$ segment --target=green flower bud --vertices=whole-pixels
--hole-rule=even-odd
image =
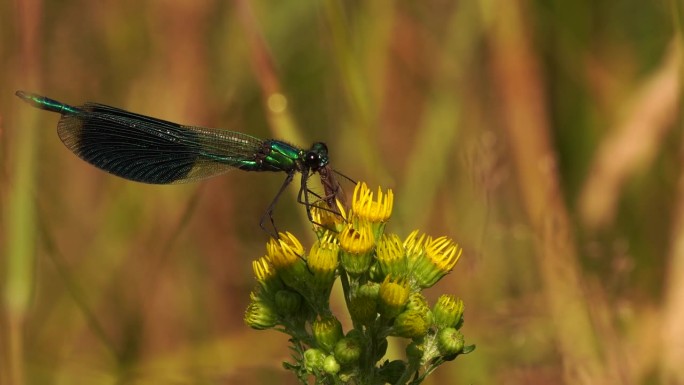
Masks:
[[[457,354],[463,351],[464,345],[464,337],[459,331],[454,328],[449,327],[440,330],[437,335],[437,342],[439,351],[442,356],[448,356],[452,355]]]
[[[362,332],[356,329],[351,329],[345,336],[346,338],[351,339],[355,339],[360,342],[359,343],[359,345],[364,338],[364,337]]]
[[[314,321],[312,325],[312,329],[314,337],[320,348],[328,352],[331,352],[335,345],[343,336],[342,327],[341,323],[333,316],[324,316]]]
[[[394,321],[391,335],[407,338],[419,338],[426,335],[431,325],[431,315],[414,310],[406,310],[397,316]]]
[[[406,368],[406,363],[401,360],[394,360],[392,361],[386,361],[380,368],[379,372],[382,379],[384,383],[395,384],[399,380],[401,376],[404,372]]]
[[[409,294],[409,288],[407,283],[405,280],[399,279],[392,281],[389,275],[380,286],[379,293],[379,305],[380,314],[387,319],[391,319],[400,313],[404,308],[407,302]]]
[[[334,355],[338,362],[343,365],[347,365],[351,364],[355,362],[360,358],[362,350],[359,338],[353,338],[345,337],[338,341],[334,348]]]
[[[417,361],[421,360],[424,354],[425,347],[423,342],[419,340],[413,340],[406,348],[406,354],[408,359],[413,361]]]
[[[425,312],[429,311],[429,307],[426,298],[419,292],[414,292],[409,295],[407,304],[405,309],[421,311]]]
[[[464,304],[462,300],[452,295],[443,295],[438,298],[433,310],[435,325],[441,328],[454,327],[459,323],[462,318],[464,311]]]
[[[346,368],[348,369],[342,371],[337,374],[339,381],[343,384],[351,383],[355,378],[358,378],[358,372],[354,370],[352,369],[354,368]]]
[[[340,364],[337,361],[334,355],[328,355],[325,359],[323,363],[323,369],[326,373],[331,374],[335,374],[339,372],[341,368]]]
[[[246,310],[244,318],[244,322],[250,327],[258,330],[262,330],[272,328],[277,324],[278,318],[276,311],[268,302],[257,299],[256,294],[252,293],[252,300]]]
[[[367,282],[364,284],[359,286],[357,290],[357,296],[366,296],[373,299],[377,299],[379,295],[380,284],[373,282]]]
[[[304,365],[307,371],[311,373],[318,371],[323,370],[326,354],[322,350],[314,348],[309,348],[304,353]]]
[[[383,273],[386,275],[390,275],[396,277],[405,276],[407,272],[407,265],[404,247],[399,237],[395,234],[383,234],[379,240],[376,249],[376,257]]]
[[[296,314],[298,311],[302,302],[302,297],[298,293],[288,290],[279,290],[275,296],[275,304],[279,314],[284,315],[289,315]]]
[[[368,326],[377,318],[377,301],[380,285],[373,282],[368,282],[358,287],[355,294],[351,299],[349,311],[354,320]]]
[[[430,326],[433,324],[434,317],[432,312],[428,305],[426,298],[419,292],[414,292],[409,295],[409,298],[406,306],[406,310],[412,310],[422,314],[427,324]]]

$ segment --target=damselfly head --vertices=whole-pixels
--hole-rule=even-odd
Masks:
[[[304,163],[307,167],[313,171],[316,171],[328,165],[329,161],[328,154],[328,148],[324,143],[320,142],[315,142],[312,146],[305,154],[304,159]]]

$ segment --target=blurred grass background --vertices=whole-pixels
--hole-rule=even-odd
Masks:
[[[38,93],[75,105],[90,100],[181,123],[215,127],[288,140],[305,148],[318,139],[329,144],[334,167],[354,178],[394,189],[397,197],[390,230],[406,235],[416,227],[436,236],[448,233],[467,250],[454,272],[428,293],[433,300],[443,291],[463,297],[467,307],[464,334],[478,350],[438,369],[429,384],[684,384],[684,186],[682,180],[680,2],[506,1],[223,1],[153,0],[147,1],[17,0],[0,2],[0,245],[3,307],[0,325],[0,384],[161,384],[296,383],[279,365],[289,357],[284,335],[250,330],[241,321],[253,283],[250,260],[262,256],[266,239],[257,222],[285,176],[234,172],[196,185],[152,186],[128,182],[100,172],[69,153],[54,134],[58,116],[30,108],[13,95],[17,88]],[[278,225],[302,238],[310,236],[302,207],[284,196],[275,214]]]

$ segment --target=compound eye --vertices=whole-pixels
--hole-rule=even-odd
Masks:
[[[313,166],[314,165],[318,164],[320,158],[318,154],[312,151],[309,151],[307,154],[306,159],[308,164]]]
[[[321,142],[317,142],[312,145],[311,149],[307,151],[305,155],[303,160],[306,166],[310,168],[313,172],[317,171],[328,164],[328,159],[327,146]]]

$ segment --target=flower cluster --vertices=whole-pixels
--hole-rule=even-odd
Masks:
[[[317,240],[307,254],[299,240],[289,233],[280,233],[279,238],[268,241],[266,255],[253,262],[254,273],[259,285],[253,293],[245,315],[246,324],[255,329],[274,329],[290,334],[296,363],[285,363],[286,367],[296,373],[302,383],[308,383],[308,377],[314,375],[316,383],[331,384],[346,383],[365,384],[388,383],[396,384],[419,383],[439,365],[474,350],[474,345],[466,346],[460,330],[463,323],[464,302],[453,295],[442,295],[431,308],[421,291],[432,286],[453,269],[463,250],[448,237],[436,238],[414,231],[403,241],[398,235],[384,232],[385,226],[391,215],[394,197],[391,189],[384,193],[380,188],[375,195],[364,183],[358,183],[354,191],[351,208],[347,209],[340,204],[334,209],[315,207],[312,213]],[[345,333],[340,322],[330,310],[329,299],[333,284],[339,278],[353,327]],[[406,350],[407,360],[383,360],[390,336],[410,339]]]

